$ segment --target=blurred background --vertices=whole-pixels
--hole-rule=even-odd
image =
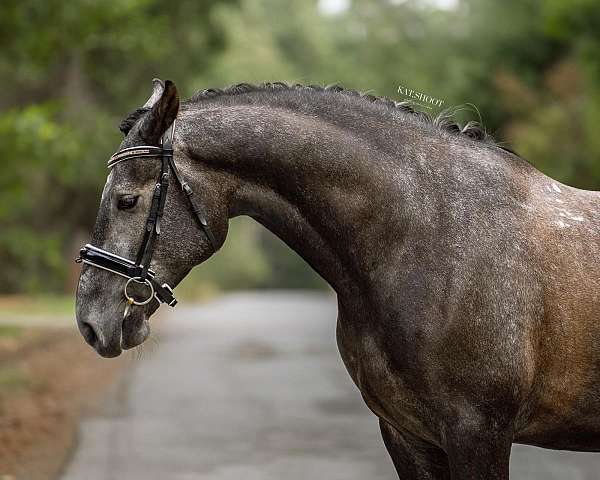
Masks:
[[[470,103],[477,106],[487,130],[545,173],[567,184],[587,189],[600,189],[600,3],[596,0],[320,0],[298,2],[278,0],[69,0],[3,0],[0,5],[0,138],[3,148],[0,188],[0,475],[17,475],[23,458],[49,464],[47,449],[34,454],[39,437],[65,438],[63,445],[69,444],[83,400],[65,403],[65,392],[91,395],[84,380],[91,374],[112,386],[118,362],[99,363],[75,335],[68,339],[57,326],[73,326],[73,294],[80,268],[73,263],[79,247],[89,239],[106,173],[105,161],[122,139],[116,126],[127,113],[143,104],[149,95],[152,77],[175,80],[183,99],[200,89],[242,82],[282,81],[324,85],[334,83],[403,101],[397,87],[402,85],[444,100],[444,108]],[[179,289],[179,296],[188,300],[207,299],[232,290],[306,289],[327,291],[326,285],[294,253],[261,226],[247,219],[234,219],[224,250],[190,275]],[[464,119],[477,119],[476,113],[463,112]],[[57,385],[56,377],[65,378],[66,385]]]

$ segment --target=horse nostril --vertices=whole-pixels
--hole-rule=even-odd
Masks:
[[[80,325],[80,331],[86,342],[91,346],[95,348],[98,341],[98,337],[94,329],[90,324],[86,322],[82,322]]]

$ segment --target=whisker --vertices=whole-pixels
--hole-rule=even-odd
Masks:
[[[159,345],[159,338],[151,334],[144,342],[136,347],[131,352],[131,361],[140,361],[148,359],[152,357],[158,349]]]

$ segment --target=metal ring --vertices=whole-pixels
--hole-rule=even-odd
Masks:
[[[154,297],[155,291],[154,293],[154,288],[152,284],[147,278],[143,280],[139,277],[131,277],[126,283],[124,289],[124,294],[127,300],[131,304],[141,306],[148,304]],[[149,287],[150,291],[150,295],[146,300],[142,301],[136,301],[133,297],[129,295],[127,289],[132,281],[134,281],[137,283],[144,284]]]

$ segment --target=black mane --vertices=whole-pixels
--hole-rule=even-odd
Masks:
[[[205,89],[197,92],[190,98],[189,103],[222,96],[232,96],[255,92],[292,91],[310,90],[320,92],[327,92],[360,98],[365,101],[384,105],[390,108],[396,109],[421,121],[435,126],[443,131],[487,143],[512,153],[514,153],[510,148],[496,143],[492,136],[488,134],[484,126],[479,121],[470,121],[463,125],[459,124],[454,118],[455,113],[462,108],[456,107],[445,109],[435,116],[431,116],[427,113],[414,108],[414,103],[410,101],[395,101],[389,98],[361,92],[345,88],[336,84],[323,87],[318,85],[307,85],[295,84],[291,85],[281,82],[269,82],[257,85],[245,83],[236,84],[222,89],[216,88]]]
[[[463,125],[459,124],[454,118],[455,113],[462,107],[452,107],[444,110],[434,116],[414,108],[414,103],[410,101],[395,101],[389,98],[345,88],[336,84],[323,87],[318,85],[307,85],[295,84],[291,85],[281,82],[268,82],[257,85],[246,83],[241,83],[222,88],[211,88],[198,91],[188,100],[192,103],[207,99],[225,96],[232,96],[256,92],[291,91],[299,91],[306,90],[320,92],[327,92],[360,98],[367,102],[376,103],[402,112],[424,123],[436,126],[442,131],[489,144],[511,153],[515,152],[506,146],[497,143],[480,122],[472,120]],[[121,121],[119,128],[125,136],[134,125],[149,109],[145,108],[138,108]]]
[[[143,114],[150,110],[148,108],[138,108],[133,112],[128,115],[119,125],[119,130],[125,135],[127,135],[131,129]]]

